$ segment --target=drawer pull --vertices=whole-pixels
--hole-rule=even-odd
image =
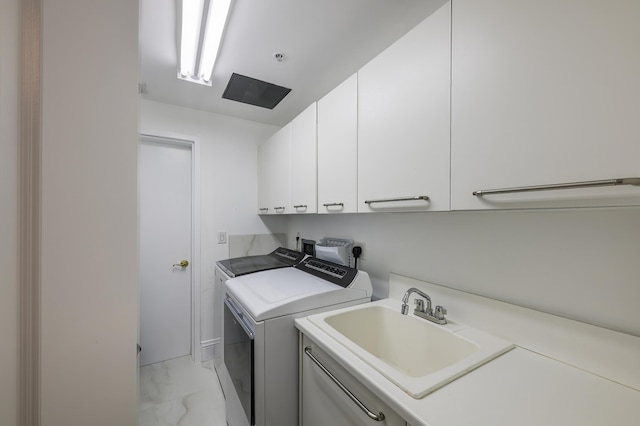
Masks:
[[[400,202],[403,201],[418,201],[420,200],[429,201],[429,197],[425,195],[417,195],[419,196],[404,197],[398,198],[384,199],[372,200],[368,200],[364,201],[364,203],[370,205],[376,203]]]
[[[325,207],[333,207],[337,206],[344,207],[344,203],[326,203],[322,205]]]
[[[294,207],[293,205],[294,209],[304,208],[305,210],[307,207],[307,205],[294,205]]]
[[[281,207],[274,207],[274,210],[278,211],[279,210],[284,210],[287,208],[283,206],[279,206]]]
[[[630,178],[622,178],[602,180],[565,183],[533,186],[520,187],[497,189],[479,190],[472,193],[475,196],[481,196],[493,194],[501,194],[521,192],[556,190],[580,188],[611,186],[628,185],[640,186],[640,177],[634,177]]]
[[[259,211],[266,211],[264,212],[268,211],[268,208],[259,208]]]
[[[335,377],[311,352],[311,347],[307,346],[304,350],[305,354],[330,378],[357,406],[371,419],[379,422],[385,420],[385,416],[382,411],[376,414],[369,410],[358,398]]]

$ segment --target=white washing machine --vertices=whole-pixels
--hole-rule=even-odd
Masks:
[[[214,292],[213,335],[214,346],[210,356],[203,356],[203,360],[208,360],[213,358],[214,366],[219,377],[223,388],[223,393],[227,391],[225,384],[225,371],[223,367],[223,337],[222,332],[224,297],[225,292],[224,285],[228,279],[236,277],[273,269],[291,267],[303,260],[305,255],[301,252],[282,247],[280,247],[268,254],[240,257],[216,261]]]
[[[372,294],[371,280],[366,272],[309,256],[293,268],[285,268],[265,271],[230,279],[226,283],[224,315],[224,363],[226,374],[226,398],[227,422],[229,426],[257,425],[262,426],[298,426],[298,334],[293,322],[295,318],[333,309],[369,302]]]
[[[261,271],[292,266],[303,260],[305,256],[302,252],[282,247],[280,247],[270,253],[263,255],[258,255],[239,257],[217,261],[216,264],[228,278],[232,278]]]

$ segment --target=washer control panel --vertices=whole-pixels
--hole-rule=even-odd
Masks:
[[[309,257],[294,267],[315,276],[346,288],[354,281],[358,271],[354,268],[342,265],[312,257]]]

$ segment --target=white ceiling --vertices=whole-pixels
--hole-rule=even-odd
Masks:
[[[140,0],[140,82],[146,84],[147,93],[142,98],[208,111],[279,126],[286,124],[310,104],[319,99],[441,6],[447,0],[234,0],[212,79],[212,87],[177,80],[178,37],[175,13],[182,0]],[[221,97],[233,72],[293,89],[273,110],[230,101]],[[282,52],[287,56],[284,61],[278,63],[272,55],[276,52]]]

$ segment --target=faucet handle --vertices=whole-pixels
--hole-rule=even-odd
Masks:
[[[440,305],[439,305],[435,307],[435,311],[434,315],[436,319],[440,320],[444,320],[447,313],[447,309]]]

